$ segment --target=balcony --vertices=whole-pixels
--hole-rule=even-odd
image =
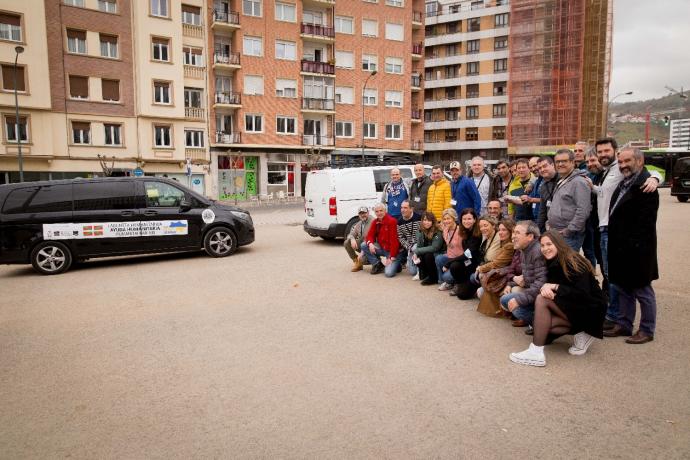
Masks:
[[[329,27],[322,25],[318,24],[306,23],[301,23],[301,34],[302,38],[309,39],[316,41],[323,42],[330,42],[334,41],[335,37],[335,30],[333,27]]]
[[[184,23],[182,25],[183,36],[197,38],[204,38],[203,27],[200,25]]]
[[[205,118],[205,109],[201,107],[184,107],[185,111],[185,118],[189,120],[196,120],[203,121]]]
[[[424,26],[424,16],[422,12],[420,11],[413,11],[412,14],[412,23],[413,29],[418,29]]]
[[[411,77],[411,81],[412,91],[420,91],[421,89],[421,81],[422,79],[420,74],[412,74]]]
[[[420,123],[421,121],[422,114],[422,110],[417,108],[413,108],[411,111],[411,119],[413,123]]]
[[[418,140],[414,140],[411,144],[411,150],[413,150],[420,151],[422,148],[422,141]]]
[[[209,158],[208,160],[206,149],[202,148],[190,147],[185,147],[185,158],[190,160],[194,164],[205,164],[209,163]]]
[[[412,49],[412,59],[415,60],[420,60],[422,57],[424,51],[424,47],[423,43],[416,43],[418,44],[413,44]]]
[[[188,78],[199,79],[204,79],[205,73],[205,68],[203,67],[188,65],[186,64],[183,66],[184,70],[184,77]]]
[[[226,145],[239,144],[241,143],[241,133],[238,132],[234,133],[216,132],[215,140],[217,144],[222,144]]]
[[[321,135],[303,135],[302,145],[311,146],[334,146],[334,139],[335,138]]]
[[[302,103],[302,111],[309,112],[309,111],[318,112],[331,112],[335,111],[335,103],[334,99],[307,98],[303,98]]]
[[[335,75],[335,66],[326,62],[312,61],[303,59],[301,62],[301,73],[320,74]]]
[[[335,5],[336,4],[336,0],[303,0],[304,5],[322,6],[320,7],[326,6],[331,7]]]
[[[214,68],[231,70],[240,68],[240,53],[231,53],[227,54],[221,53],[214,53],[214,62],[213,66]]]
[[[212,29],[227,30],[233,31],[240,28],[239,13],[235,12],[226,12],[222,11],[214,10],[213,14]]]
[[[232,109],[241,107],[241,95],[240,93],[225,91],[220,91],[215,93],[214,102],[214,108],[232,108]]]

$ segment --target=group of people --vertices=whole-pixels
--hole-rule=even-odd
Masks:
[[[489,173],[481,157],[472,158],[467,176],[459,162],[450,162],[451,181],[446,179],[441,166],[434,166],[429,178],[421,164],[415,165],[412,182],[403,180],[398,169],[391,170],[391,181],[384,186],[381,202],[373,206],[374,218],[365,205],[358,210],[359,219],[345,240],[345,247],[353,263],[353,273],[370,264],[372,275],[383,273],[390,278],[405,270],[422,285],[433,285],[463,300],[479,298],[478,311],[490,316],[510,318],[513,326],[526,328],[525,333],[534,337],[526,350],[509,355],[514,363],[536,366],[545,366],[544,346],[563,335],[574,335],[569,354],[584,355],[596,338],[625,336],[628,344],[643,344],[654,340],[656,320],[656,299],[651,283],[658,278],[656,235],[660,175],[646,171],[642,151],[630,147],[619,150],[614,138],[599,139],[593,147],[579,141],[573,150],[560,148],[554,156],[536,156],[511,162],[500,160]],[[632,330],[638,301],[642,316],[637,331]],[[600,267],[602,283],[597,278],[596,265]]]

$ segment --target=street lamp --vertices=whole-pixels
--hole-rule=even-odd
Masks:
[[[18,103],[17,74],[17,63],[19,54],[23,53],[24,49],[22,46],[16,46],[15,49],[14,74],[13,78],[14,84],[15,112],[15,133],[18,150],[18,156],[19,178],[21,183],[24,180],[22,151],[20,131],[19,104]]]
[[[610,100],[609,100],[607,104],[606,121],[605,128],[606,126],[606,131],[603,136],[608,136],[609,116],[609,112],[610,106],[618,97],[626,95],[628,96],[633,94],[633,91],[628,91],[616,95]]]
[[[361,148],[362,164],[364,165],[365,161],[364,144],[364,125],[365,127],[364,110],[365,106],[364,101],[365,93],[368,82],[371,77],[377,74],[377,70],[373,70],[368,76],[365,81],[362,94],[362,121],[361,144]]]

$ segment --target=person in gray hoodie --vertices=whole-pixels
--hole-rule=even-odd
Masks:
[[[590,185],[586,177],[586,172],[576,168],[574,154],[570,149],[559,149],[556,153],[554,160],[559,177],[550,203],[546,225],[547,229],[554,229],[562,235],[570,247],[576,252],[580,250],[584,240],[586,223],[592,209]]]

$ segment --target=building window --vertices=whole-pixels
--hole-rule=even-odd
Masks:
[[[98,9],[103,12],[112,13],[116,13],[117,11],[117,7],[116,0],[98,0]]]
[[[458,119],[458,113],[459,113],[457,108],[453,108],[449,109],[445,109],[445,120],[448,121],[454,121]]]
[[[296,43],[294,42],[276,40],[276,46],[275,53],[276,59],[289,60],[296,60]]]
[[[171,104],[170,83],[161,81],[154,81],[154,103],[159,104]]]
[[[6,138],[7,142],[12,142],[17,143],[17,139],[19,138],[19,142],[22,143],[28,142],[29,137],[28,128],[28,120],[26,116],[20,116],[18,127],[17,125],[15,116],[5,116],[5,126]]]
[[[348,138],[353,138],[353,122],[347,121],[336,121],[335,132],[335,137]]]
[[[79,76],[69,75],[70,97],[74,99],[88,99],[89,95],[89,81],[88,77],[83,76]]]
[[[152,40],[152,49],[153,53],[152,56],[154,61],[168,62],[170,61],[169,50],[169,46],[170,40],[166,38],[162,38],[154,37]]]
[[[509,24],[509,13],[501,13],[503,14],[499,14],[495,15],[495,26],[496,28],[507,27]]]
[[[12,65],[2,64],[2,89],[6,91],[14,91],[15,87],[14,82],[14,66]],[[26,92],[25,73],[25,66],[17,66],[16,72],[17,90],[19,92]]]
[[[400,41],[404,41],[404,33],[403,24],[387,23],[385,25],[385,38],[389,40]]]
[[[202,108],[203,93],[203,89],[184,87],[184,107],[189,108]]]
[[[497,140],[505,140],[506,128],[505,126],[494,126],[492,130],[492,139]]]
[[[197,67],[204,67],[204,62],[201,48],[183,47],[183,60],[184,64]]]
[[[296,22],[296,6],[293,4],[284,3],[280,2],[275,2],[275,19],[281,21],[292,22]]]
[[[377,104],[377,89],[374,89],[368,88],[364,90],[363,99],[363,105],[372,106],[376,106]]]
[[[494,60],[494,73],[497,73],[506,72],[508,67],[508,60],[509,59],[506,58],[502,59],[498,59]]]
[[[480,18],[472,18],[468,19],[468,32],[473,32],[480,31]]]
[[[276,79],[276,96],[286,98],[296,98],[297,94],[297,84],[296,80],[286,79]]]
[[[366,122],[363,124],[364,138],[367,139],[375,139],[377,138],[376,127],[376,123]]]
[[[243,39],[243,54],[250,56],[262,56],[262,37],[244,36]]]
[[[105,145],[112,146],[116,146],[121,145],[121,125],[117,124],[104,124]]]
[[[354,91],[352,87],[335,87],[335,102],[339,104],[354,104]]]
[[[86,54],[87,50],[86,45],[86,31],[83,31],[71,29],[67,29],[67,39],[68,51],[71,53]]]
[[[370,37],[378,37],[378,20],[362,19],[362,35]]]
[[[403,7],[403,0],[386,0],[386,5],[398,7]]]
[[[295,117],[277,116],[276,125],[276,132],[280,134],[296,134],[296,122],[297,122]]]
[[[117,58],[118,56],[118,40],[117,36],[108,35],[100,34],[100,54],[102,57]]]
[[[172,129],[170,125],[154,125],[154,147],[159,148],[172,148]]]
[[[468,141],[477,141],[478,139],[478,128],[466,128],[465,133],[465,140]]]
[[[493,95],[496,96],[502,96],[506,95],[506,91],[507,83],[505,82],[495,82],[493,88]]]
[[[261,0],[242,0],[243,8],[243,14],[249,16],[260,17],[262,16],[261,9]]]
[[[264,95],[264,83],[263,76],[245,75],[244,78],[244,94],[251,95]]]
[[[84,0],[64,0],[64,4],[70,6],[80,7],[84,7]]]
[[[335,51],[336,63],[336,67],[341,68],[352,69],[354,66],[354,55],[352,52],[344,51]]]
[[[479,74],[479,62],[471,62],[467,63],[467,75],[475,75]]]
[[[86,122],[72,122],[72,140],[73,144],[90,144],[90,123]]]
[[[445,78],[448,79],[455,78],[459,75],[459,71],[460,67],[458,66],[452,65],[454,66],[446,66],[445,69]]]
[[[395,74],[403,74],[403,59],[394,57],[386,57],[385,62],[385,72]]]
[[[398,140],[402,139],[402,125],[398,124],[385,124],[385,138],[392,140]]]
[[[478,98],[479,96],[479,85],[477,84],[471,84],[466,86],[466,97],[469,98]]]
[[[494,104],[493,107],[493,117],[496,118],[501,118],[506,116],[506,104]]]
[[[460,30],[460,22],[451,22],[446,25],[446,33],[449,34],[454,34],[459,32]]]
[[[22,41],[21,16],[7,13],[0,13],[0,39],[14,41]]]
[[[201,9],[198,7],[182,4],[182,23],[185,24],[197,26],[201,26]]]
[[[479,53],[480,49],[480,42],[477,38],[476,40],[471,40],[467,41],[467,49],[466,53],[469,54]]]
[[[458,87],[457,93],[455,87],[449,87],[445,88],[445,99],[450,100],[452,100],[456,99],[456,94],[459,93],[460,89]]]
[[[508,46],[508,37],[506,36],[503,36],[499,37],[495,37],[494,40],[494,48],[495,50],[499,50],[506,49]]]
[[[363,54],[362,57],[362,70],[367,71],[373,71],[377,70],[377,56],[375,55]]]
[[[169,15],[168,0],[150,0],[150,10],[152,16],[163,17],[168,17]]]
[[[477,119],[479,116],[479,110],[478,106],[467,106],[466,109],[466,119]]]
[[[245,114],[245,132],[252,133],[259,133],[263,132],[262,122],[263,118],[262,115],[250,114]]]
[[[402,100],[403,96],[401,91],[385,91],[385,107],[402,107]]]
[[[200,130],[185,130],[185,147],[190,148],[204,148],[204,131]]]
[[[460,46],[457,44],[449,44],[447,45],[446,46],[446,56],[456,56],[460,51]]]
[[[101,79],[102,100],[107,101],[115,102],[120,101],[120,97],[119,80],[107,79]]]
[[[454,129],[446,129],[444,133],[444,138],[445,142],[456,142],[457,140],[457,136],[458,130]]]
[[[353,18],[349,17],[337,16],[336,15],[334,23],[335,28],[335,32],[347,34],[354,34],[354,27]]]

